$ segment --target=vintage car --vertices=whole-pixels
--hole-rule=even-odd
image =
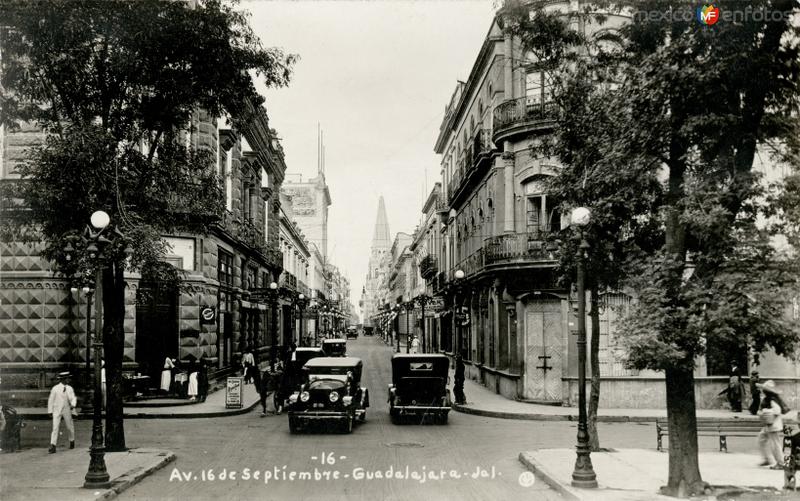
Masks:
[[[446,424],[451,405],[450,393],[447,387],[449,380],[449,358],[442,354],[397,354],[392,357],[392,382],[389,387],[390,418],[395,425],[403,422],[405,417],[416,417],[417,423],[429,418],[436,424]]]
[[[346,339],[357,339],[358,337],[358,333],[356,328],[354,327],[349,327],[346,334]]]
[[[275,408],[279,414],[286,406],[289,395],[298,390],[303,382],[303,374],[302,370],[306,362],[314,358],[327,356],[321,347],[297,347],[293,353],[292,359],[288,360],[285,367],[278,387],[273,396]]]
[[[346,357],[346,339],[337,339],[324,339],[322,342],[322,348],[325,353],[327,357]]]
[[[361,387],[362,363],[361,359],[353,357],[319,357],[308,361],[303,368],[304,382],[297,391],[290,395],[288,411],[290,433],[295,433],[313,423],[325,425],[325,430],[337,429],[346,433],[351,432],[356,421],[364,422],[366,418],[366,410],[369,405],[368,389]]]

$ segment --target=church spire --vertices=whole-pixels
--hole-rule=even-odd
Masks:
[[[372,249],[388,249],[391,245],[391,241],[389,227],[387,219],[385,205],[383,196],[380,196],[379,200],[377,216],[375,226],[372,244]]]

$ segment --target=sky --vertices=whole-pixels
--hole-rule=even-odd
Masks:
[[[487,33],[494,14],[494,0],[419,0],[325,1],[253,0],[242,2],[239,8],[251,12],[251,25],[265,47],[278,47],[300,56],[289,87],[277,89],[260,88],[265,98],[271,127],[276,128],[284,150],[288,174],[302,174],[304,180],[317,174],[317,123],[323,130],[326,161],[325,173],[331,196],[328,244],[330,259],[351,281],[351,297],[356,308],[365,280],[379,197],[384,195],[390,231],[412,233],[420,220],[422,204],[436,181],[440,181],[440,158],[433,150],[444,113],[458,80],[466,80]]]

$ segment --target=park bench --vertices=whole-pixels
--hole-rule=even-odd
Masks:
[[[744,419],[728,420],[706,418],[697,420],[697,432],[698,436],[717,436],[719,439],[719,447],[721,452],[727,452],[727,437],[756,437],[763,426],[759,420]],[[666,418],[660,418],[656,421],[657,439],[657,450],[662,452],[662,437],[669,435],[669,426]]]

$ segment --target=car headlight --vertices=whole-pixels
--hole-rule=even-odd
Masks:
[[[338,401],[339,400],[339,396],[338,392],[334,391],[332,391],[329,395],[329,400],[333,403]]]
[[[300,399],[302,402],[306,402],[310,399],[310,395],[309,392],[305,391],[303,391],[300,395]]]
[[[299,394],[296,392],[289,396],[289,401],[290,403],[294,403],[298,400]]]
[[[344,396],[342,399],[344,405],[350,405],[352,402],[352,396]]]

